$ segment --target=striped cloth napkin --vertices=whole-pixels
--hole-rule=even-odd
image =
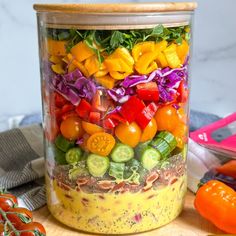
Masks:
[[[42,127],[38,124],[34,123],[40,123],[41,119],[39,114],[33,114],[35,115],[21,116],[9,119],[10,127],[16,127],[7,131],[0,133],[0,189],[6,189],[10,192],[18,196],[19,206],[26,207],[31,210],[34,210],[43,206],[46,202],[44,180],[44,160]],[[188,163],[189,167],[189,171],[188,171],[190,178],[189,186],[192,191],[195,191],[198,180],[202,177],[203,163],[197,152],[199,151],[199,147],[191,143],[189,153],[191,152]],[[199,112],[191,111],[190,121],[190,131],[192,131],[217,120],[220,117]],[[204,166],[204,172],[207,170]],[[204,158],[208,157],[206,154]]]

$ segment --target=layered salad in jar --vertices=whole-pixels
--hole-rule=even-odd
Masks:
[[[97,233],[116,234],[140,232],[159,227],[173,220],[181,211],[186,190],[186,156],[188,125],[188,61],[190,42],[190,26],[168,27],[159,25],[150,29],[120,30],[88,30],[47,28],[41,39],[41,63],[45,137],[46,149],[46,172],[48,207],[53,215],[60,221],[74,228],[85,231]]]

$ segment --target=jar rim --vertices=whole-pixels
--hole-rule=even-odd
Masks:
[[[37,12],[47,12],[70,13],[93,14],[102,14],[113,13],[117,14],[128,13],[132,14],[141,13],[148,13],[171,12],[176,12],[180,11],[184,12],[189,11],[194,11],[197,7],[197,2],[160,2],[156,3],[118,3],[110,4],[112,3],[86,4],[34,4],[33,7]]]

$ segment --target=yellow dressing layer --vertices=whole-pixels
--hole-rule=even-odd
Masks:
[[[48,206],[53,216],[61,222],[69,226],[79,230],[95,233],[112,234],[123,234],[141,232],[157,228],[168,223],[178,216],[182,209],[184,197],[187,187],[187,180],[185,175],[177,180],[174,184],[167,186],[163,186],[156,189],[151,189],[145,192],[132,193],[128,192],[120,194],[110,193],[86,193],[82,191],[79,192],[73,189],[65,190],[57,186],[57,182],[46,177],[47,185],[47,196]]]

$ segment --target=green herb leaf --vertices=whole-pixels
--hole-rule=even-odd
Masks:
[[[124,42],[123,34],[119,31],[114,31],[111,36],[110,42],[110,46],[113,48],[115,48],[120,47],[118,46]]]

